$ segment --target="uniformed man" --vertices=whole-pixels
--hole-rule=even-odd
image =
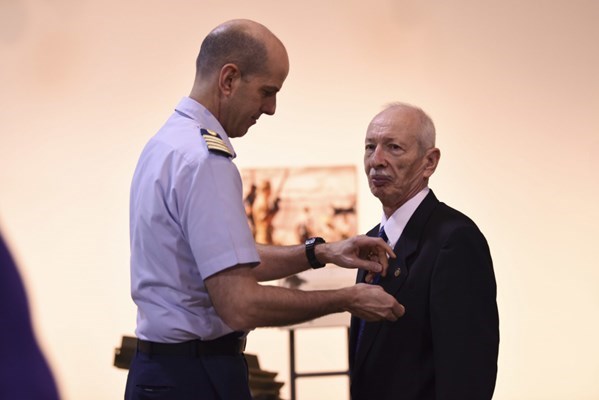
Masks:
[[[361,284],[339,290],[306,292],[279,287],[259,285],[258,281],[279,279],[313,267],[320,267],[329,262],[345,267],[387,272],[387,254],[393,255],[391,248],[380,239],[363,236],[328,244],[319,238],[310,238],[305,245],[279,247],[256,244],[246,220],[240,175],[233,161],[235,154],[230,138],[243,136],[262,114],[274,115],[276,106],[276,96],[287,76],[289,65],[285,47],[266,27],[249,20],[233,20],[218,26],[203,41],[197,61],[196,76],[190,96],[182,99],[166,123],[144,148],[133,177],[130,205],[131,262],[132,297],[138,308],[137,324],[138,350],[130,366],[125,399],[222,399],[249,400],[248,371],[242,354],[247,332],[259,326],[280,326],[309,320],[326,314],[347,311],[366,320],[395,320],[403,314],[404,308],[378,286]]]

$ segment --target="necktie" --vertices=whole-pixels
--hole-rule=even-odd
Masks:
[[[379,231],[378,236],[382,238],[384,241],[388,243],[389,241],[389,239],[384,229],[384,227],[381,227]]]
[[[384,227],[380,227],[382,228],[379,230],[378,236],[388,243],[389,241],[388,237],[384,229]],[[380,274],[376,274],[373,279],[372,284],[378,284],[378,281],[379,283],[381,277]]]
[[[356,352],[359,347],[363,332],[365,325],[365,321],[361,319],[360,321],[359,319],[359,325],[357,338],[356,343]],[[384,240],[385,240],[388,244],[389,240],[385,232],[384,227],[381,227],[379,231],[378,236]],[[370,284],[377,284],[380,280],[380,274],[376,274],[373,279],[372,283]]]

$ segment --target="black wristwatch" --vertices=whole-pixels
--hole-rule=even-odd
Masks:
[[[315,255],[315,251],[314,249],[317,244],[321,244],[326,243],[324,239],[320,237],[310,237],[305,242],[305,250],[307,258],[311,267],[314,269],[322,268],[326,265],[318,261]]]

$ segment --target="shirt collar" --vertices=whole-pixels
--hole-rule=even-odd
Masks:
[[[212,113],[200,103],[188,97],[183,97],[174,110],[186,118],[189,118],[195,121],[203,128],[208,129],[217,133],[225,143],[235,158],[236,154],[229,138],[226,132],[220,123]]]
[[[382,217],[380,226],[384,228],[388,238],[390,246],[394,247],[406,226],[409,220],[415,211],[430,191],[430,190],[427,186],[401,206],[387,219],[384,213]]]

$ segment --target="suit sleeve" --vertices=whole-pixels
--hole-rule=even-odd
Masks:
[[[1,328],[0,333],[0,399],[35,399],[58,400],[59,396],[52,372],[36,339],[31,320],[28,301],[23,283],[17,267],[1,236],[0,237],[0,324]]]
[[[434,268],[431,284],[431,321],[435,369],[435,380],[437,400],[451,399],[474,400],[492,399],[496,379],[499,336],[499,326],[496,299],[496,285],[491,257],[487,243],[481,232],[475,227],[468,226],[454,230],[442,246]]]

